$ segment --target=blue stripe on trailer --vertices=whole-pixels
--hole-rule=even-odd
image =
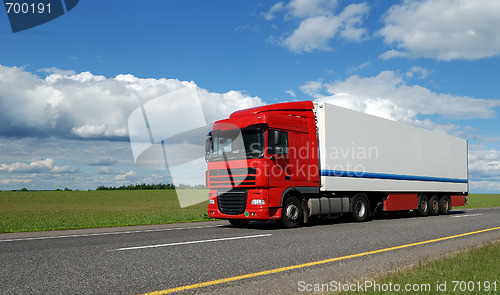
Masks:
[[[450,178],[437,177],[421,176],[409,175],[391,174],[383,173],[361,172],[354,171],[334,170],[321,170],[321,176],[344,177],[362,178],[383,179],[398,180],[421,181],[443,182],[460,183],[468,183],[468,179]]]

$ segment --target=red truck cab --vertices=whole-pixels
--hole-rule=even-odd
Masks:
[[[208,215],[213,218],[227,219],[234,225],[245,225],[252,220],[264,220],[275,219],[293,225],[303,219],[303,214],[306,204],[293,197],[294,192],[302,194],[317,194],[319,190],[319,169],[316,118],[313,112],[314,107],[311,101],[274,104],[235,112],[227,119],[215,122],[212,130],[208,136],[206,146],[206,157],[208,168],[206,177],[209,194]]]

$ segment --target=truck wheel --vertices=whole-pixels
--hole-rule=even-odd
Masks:
[[[445,195],[441,197],[439,201],[439,214],[448,215],[451,207],[451,201],[449,196],[447,195]]]
[[[355,195],[354,200],[352,207],[353,219],[358,222],[362,222],[367,220],[370,211],[369,207],[369,203],[367,199],[364,195],[359,195],[356,197]]]
[[[296,227],[302,223],[303,219],[303,213],[299,199],[296,197],[292,196],[285,200],[283,207],[282,214],[281,223],[284,228],[292,228]]]
[[[439,214],[440,207],[439,204],[439,199],[437,195],[433,195],[429,200],[429,213],[431,216],[435,216]]]
[[[427,216],[429,211],[429,204],[428,199],[426,195],[420,195],[418,209],[414,210],[414,212],[418,215],[422,217]]]
[[[250,222],[249,220],[241,219],[228,219],[229,223],[235,227],[246,227]]]

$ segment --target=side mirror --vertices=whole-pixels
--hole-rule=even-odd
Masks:
[[[205,144],[205,153],[209,153],[210,152],[211,142],[211,137],[207,137]]]
[[[273,131],[274,148],[274,152],[276,155],[283,154],[284,152],[284,150],[282,146],[280,145],[282,144],[281,139],[281,135],[280,131],[276,130]]]
[[[276,146],[281,145],[281,139],[280,134],[278,130],[273,130],[273,137],[274,145]]]
[[[208,156],[210,151],[211,143],[211,137],[207,137],[205,144],[205,158],[206,162],[208,160]]]

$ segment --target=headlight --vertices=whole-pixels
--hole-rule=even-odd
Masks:
[[[213,204],[215,204],[215,200],[213,199],[209,199],[209,204],[215,205]]]
[[[252,205],[265,205],[265,200],[263,199],[253,199],[251,202]]]

